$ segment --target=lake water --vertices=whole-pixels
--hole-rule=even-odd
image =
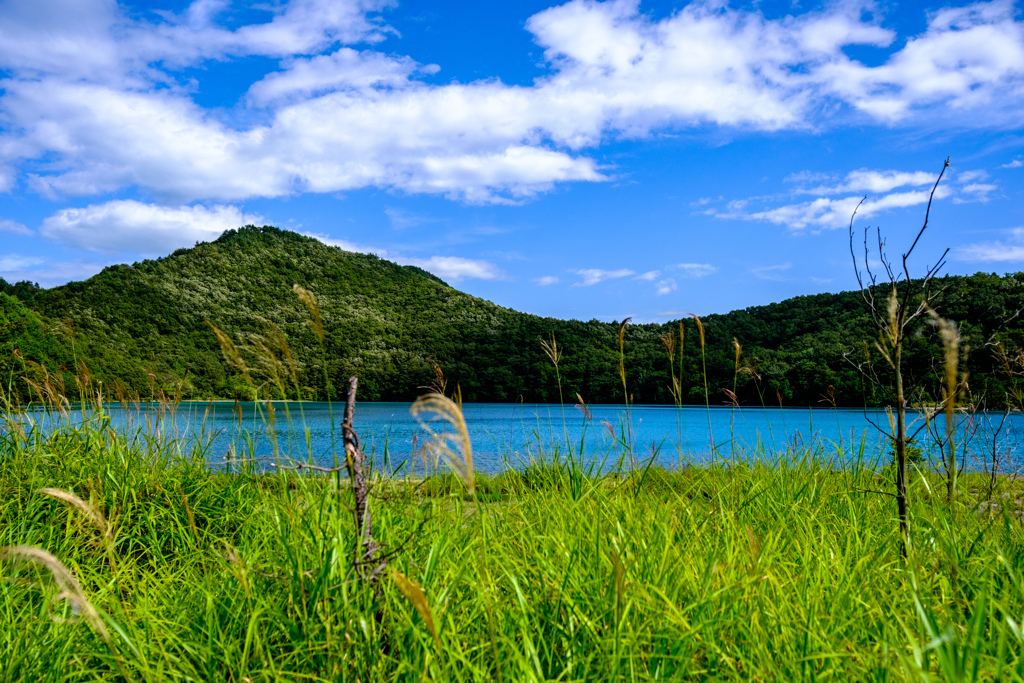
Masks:
[[[575,407],[544,404],[464,404],[464,415],[470,432],[476,469],[490,473],[569,453],[608,468],[623,460],[649,461],[666,466],[706,462],[714,458],[765,457],[803,446],[815,447],[825,457],[847,460],[862,452],[870,460],[889,450],[885,438],[874,424],[888,428],[885,411],[859,409],[719,407],[630,406],[614,405],[590,406],[590,417]],[[323,466],[334,463],[334,453],[342,453],[340,423],[344,404],[273,402],[273,418],[267,403],[185,402],[175,411],[160,410],[153,404],[127,409],[114,404],[105,408],[115,429],[140,428],[151,433],[180,438],[185,445],[201,440],[209,445],[207,456],[211,463],[222,464],[230,453],[269,459],[312,461]],[[409,412],[410,403],[363,403],[357,406],[354,426],[367,454],[371,454],[378,469],[423,472],[423,456],[413,457],[414,440],[422,445],[426,434]],[[969,469],[980,470],[992,459],[993,447],[1003,461],[1002,470],[1013,472],[1024,463],[1024,415],[1010,415],[1001,426],[1002,412],[958,417],[958,451]],[[916,443],[934,460],[939,457],[933,433],[945,431],[941,415],[917,434]],[[920,414],[908,413],[911,434],[925,423]],[[48,419],[38,422],[46,431]]]

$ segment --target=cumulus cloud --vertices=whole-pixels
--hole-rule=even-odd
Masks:
[[[672,278],[668,278],[657,282],[656,293],[655,291],[656,296],[662,296],[671,293],[677,289],[676,281]]]
[[[421,66],[408,57],[394,58],[375,52],[342,48],[333,53],[305,59],[299,58],[285,62],[285,70],[269,74],[249,87],[248,95],[255,104],[264,105],[283,100],[310,96],[335,90],[363,90],[375,87],[405,87],[412,75],[418,71],[435,74],[440,68],[436,65]]]
[[[859,3],[842,3],[777,19],[708,0],[698,0],[659,20],[641,11],[638,0],[574,0],[533,15],[525,26],[544,50],[547,72],[530,86],[508,85],[496,79],[432,86],[419,77],[437,68],[371,48],[392,33],[378,14],[390,0],[292,0],[267,6],[270,20],[227,29],[218,0],[196,0],[183,11],[133,18],[111,0],[11,0],[0,7],[0,68],[4,73],[0,103],[0,187],[11,187],[19,177],[33,190],[49,197],[90,196],[138,186],[166,203],[218,202],[374,187],[438,195],[473,203],[515,203],[550,190],[556,183],[605,181],[609,174],[586,152],[610,138],[639,137],[658,129],[710,125],[765,130],[814,128],[845,111],[883,125],[938,116],[944,111],[971,112],[971,125],[998,125],[1018,113],[1024,94],[1024,32],[1009,0],[986,2],[934,12],[920,36],[898,36]],[[187,83],[183,68],[256,55],[281,59],[278,69],[249,83],[248,93],[228,115],[198,106]],[[887,192],[914,184],[915,176],[883,175],[846,178],[847,191]],[[850,45],[887,46],[901,44],[884,63],[872,67],[846,56]]]
[[[6,232],[23,235],[34,235],[33,231],[22,224],[12,220],[6,219],[0,219],[0,232]]]
[[[547,286],[558,283],[560,281],[558,277],[552,276],[544,276],[533,280],[539,286]]]
[[[657,270],[652,270],[636,276],[634,279],[638,280],[649,281],[654,281],[661,272]]]
[[[971,262],[990,262],[995,263],[1024,262],[1024,228],[1019,227],[1006,231],[1009,240],[978,243],[964,246],[957,249],[954,253],[959,260]]]
[[[1014,168],[1018,168],[1024,165],[1024,161],[1019,159],[1015,159],[1010,162],[1006,164],[1001,165],[1000,168],[1007,168],[1005,169]]]
[[[606,280],[626,277],[635,274],[635,271],[627,269],[608,270],[596,269],[580,269],[573,272],[583,277],[583,280],[572,286],[591,286]]]
[[[172,208],[130,200],[115,200],[103,204],[61,210],[44,220],[40,231],[41,235],[51,240],[80,248],[104,252],[127,252],[148,255],[163,255],[177,248],[193,246],[194,242],[214,240],[223,232],[246,224],[263,222],[261,217],[242,213],[237,207],[216,205],[209,208],[200,205]]]

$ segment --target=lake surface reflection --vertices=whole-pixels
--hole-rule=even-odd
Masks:
[[[628,465],[630,450],[638,463],[651,460],[662,466],[707,462],[716,458],[769,458],[788,449],[810,446],[826,457],[844,461],[862,454],[869,460],[887,458],[888,446],[878,427],[889,428],[885,411],[856,409],[729,407],[699,407],[598,405],[589,407],[589,417],[576,407],[545,404],[465,404],[464,408],[478,471],[493,472],[568,453],[605,468],[614,467],[621,457]],[[329,466],[337,453],[342,453],[340,423],[344,404],[273,402],[272,407],[264,402],[184,402],[174,412],[147,403],[137,407],[107,406],[106,411],[114,429],[132,429],[181,439],[183,447],[200,442],[207,445],[207,459],[218,466],[230,455],[303,460]],[[365,449],[380,469],[423,472],[423,458],[413,456],[414,440],[422,445],[426,434],[409,412],[410,403],[358,403],[354,425]],[[958,416],[958,450],[970,470],[985,470],[994,452],[1001,458],[1003,471],[1013,472],[1024,463],[1024,415],[988,413]],[[945,429],[941,415],[927,426],[921,413],[907,414],[917,444],[934,462],[940,457],[934,434]],[[36,420],[45,432],[58,423],[38,414]]]

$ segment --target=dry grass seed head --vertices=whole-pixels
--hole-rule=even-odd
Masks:
[[[441,645],[430,608],[424,593],[420,586],[393,567],[390,571],[393,580],[403,594],[415,608],[426,624],[435,642],[436,648],[440,650]]]
[[[228,360],[229,364],[236,368],[243,376],[248,384],[252,386],[253,382],[250,376],[249,371],[236,346],[232,340],[225,333],[208,321],[206,322],[216,336],[224,357]]]
[[[73,610],[110,646],[109,634],[98,613],[86,596],[79,582],[63,564],[49,552],[33,546],[18,545],[0,548],[0,560],[34,563],[48,570],[59,591],[51,600],[51,605],[61,600],[67,600],[72,604]],[[56,621],[63,621],[56,617],[51,617]]]
[[[584,415],[586,419],[592,422],[592,414],[579,393],[577,391],[576,396],[578,402],[576,408],[580,410]]]
[[[458,404],[442,394],[431,393],[418,398],[410,408],[410,412],[424,430],[430,435],[424,447],[438,460],[444,459],[460,478],[471,494],[475,493],[472,450],[468,429],[461,409]],[[436,432],[432,424],[441,419],[453,428],[454,432],[446,431]]]
[[[112,533],[109,525],[103,514],[93,506],[82,499],[72,492],[54,488],[42,488],[37,491],[38,493],[59,499],[78,509],[85,517],[104,537],[108,542],[112,540]]]
[[[554,366],[557,368],[562,357],[562,353],[558,347],[556,338],[553,330],[551,333],[551,342],[549,343],[545,340],[541,340],[542,347]]]
[[[703,326],[701,321],[699,317],[695,314],[691,314],[694,319],[695,319],[699,334],[702,353],[705,348],[705,335]]]
[[[658,337],[665,348],[670,360],[670,362],[674,360],[676,344],[676,339],[675,332],[670,330],[668,334]]]
[[[293,290],[307,309],[311,317],[310,324],[320,343],[323,344],[325,337],[323,325],[316,297],[314,293],[297,284],[293,284]]]

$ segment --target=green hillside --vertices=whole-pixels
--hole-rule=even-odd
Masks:
[[[372,255],[347,252],[278,228],[248,226],[164,258],[109,267],[88,280],[43,290],[26,283],[0,285],[0,374],[24,400],[26,367],[13,351],[64,376],[70,386],[76,356],[109,388],[119,383],[142,396],[179,391],[184,398],[252,396],[240,374],[226,363],[208,321],[232,337],[266,396],[271,394],[273,372],[287,372],[291,355],[304,398],[326,398],[323,358],[333,387],[344,387],[347,376],[359,374],[361,398],[408,401],[434,380],[431,359],[440,364],[453,386],[457,381],[467,401],[558,401],[555,373],[540,344],[554,331],[564,355],[560,368],[567,401],[577,392],[589,402],[622,402],[616,323],[566,321],[523,314],[460,292],[420,269],[395,264]],[[738,393],[744,403],[775,402],[817,406],[832,385],[839,405],[876,405],[882,398],[865,389],[843,352],[863,357],[863,342],[878,339],[858,292],[798,297],[774,304],[704,318],[710,398],[715,405],[724,401],[723,388],[733,388],[735,363],[733,337],[743,346],[743,362],[755,371],[738,375]],[[962,323],[973,392],[996,406],[1003,401],[1007,379],[1001,375],[989,343],[994,331],[1009,351],[1024,345],[1020,318],[1004,323],[1024,302],[1024,275],[945,277],[939,312]],[[634,402],[671,403],[668,359],[660,338],[679,325],[629,325],[625,335],[627,383]],[[931,326],[924,321],[909,348],[908,373],[914,384],[930,392],[936,385],[937,345]],[[699,339],[693,319],[686,320],[682,387],[689,403],[704,403]],[[292,289],[295,283],[315,293],[323,317],[326,351],[323,357],[307,311]],[[289,379],[288,397],[297,394]]]

